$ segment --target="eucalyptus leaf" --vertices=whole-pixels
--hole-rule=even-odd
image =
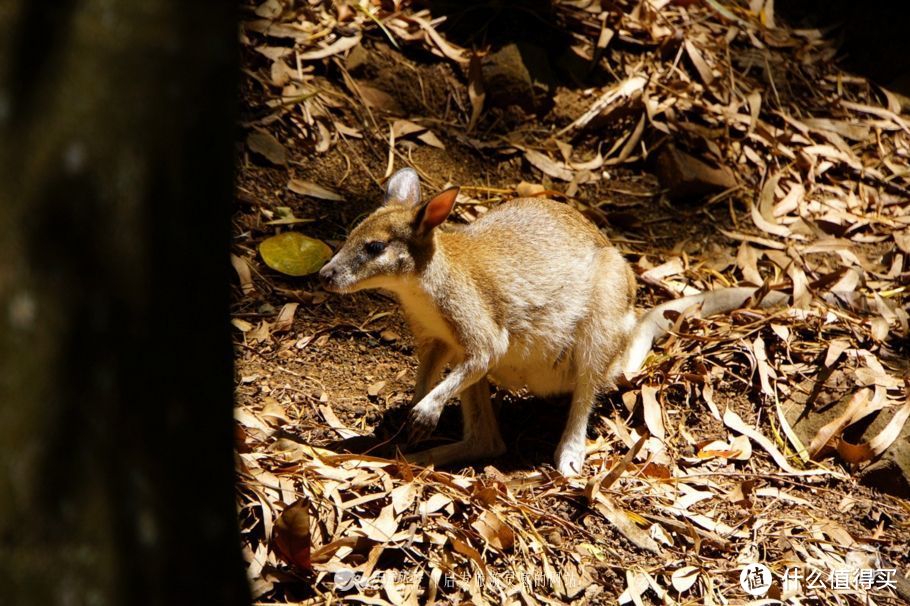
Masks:
[[[247,145],[250,150],[264,157],[270,162],[277,165],[286,165],[287,161],[287,149],[274,136],[267,132],[253,131],[247,136]]]

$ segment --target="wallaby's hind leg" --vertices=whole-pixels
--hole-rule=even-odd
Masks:
[[[482,456],[496,456],[505,452],[505,446],[500,434],[498,423],[492,405],[490,395],[490,386],[487,378],[483,377],[462,394],[463,437],[465,441],[473,442]]]
[[[490,386],[485,376],[462,392],[463,439],[457,442],[406,455],[406,459],[416,464],[427,465],[431,463],[438,465],[496,456],[505,452],[505,445],[501,437],[490,399]]]
[[[582,376],[576,385],[573,395],[568,418],[566,426],[556,451],[555,458],[556,465],[559,472],[565,476],[575,476],[581,473],[585,457],[586,437],[589,414],[594,402],[597,391],[593,383],[587,377]]]
[[[585,446],[588,418],[598,394],[614,388],[616,377],[619,371],[625,346],[636,323],[633,307],[635,287],[634,277],[615,250],[604,250],[601,255],[594,273],[596,277],[590,295],[589,315],[579,323],[576,329],[573,359],[576,374],[575,385],[567,424],[557,449],[555,459],[558,470],[564,475],[573,476],[581,473],[585,457]],[[617,276],[626,276],[625,284],[617,283]]]

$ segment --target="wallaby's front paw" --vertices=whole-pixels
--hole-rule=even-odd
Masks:
[[[574,477],[581,473],[585,457],[585,449],[584,442],[578,444],[568,443],[559,445],[556,454],[556,465],[559,472],[566,477]]]
[[[429,438],[437,426],[441,412],[441,408],[426,402],[419,403],[410,411],[408,419],[408,443],[413,444]]]

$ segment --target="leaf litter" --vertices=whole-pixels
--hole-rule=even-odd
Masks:
[[[510,183],[464,183],[471,197],[459,217],[469,222],[489,206],[518,195],[561,195],[601,225],[617,226],[625,207],[647,217],[645,202],[690,183],[707,201],[702,219],[729,214],[718,226],[728,251],[662,245],[659,232],[647,227],[634,238],[616,240],[643,278],[645,302],[733,284],[773,285],[791,293],[785,310],[747,310],[708,320],[680,313],[670,338],[653,353],[644,372],[626,387],[616,412],[597,409],[585,477],[566,480],[536,459],[533,465],[503,472],[494,466],[447,471],[416,468],[391,455],[349,454],[309,444],[320,432],[305,409],[318,410],[322,425],[347,440],[368,436],[381,407],[406,406],[409,396],[408,367],[367,372],[370,350],[331,351],[336,334],[362,335],[379,347],[406,348],[405,340],[380,337],[405,332],[380,310],[358,326],[342,319],[318,328],[308,315],[327,306],[340,319],[349,307],[320,293],[286,286],[256,265],[255,247],[301,220],[270,203],[261,210],[276,221],[243,224],[232,261],[243,293],[232,322],[242,336],[237,415],[238,501],[248,573],[258,602],[331,601],[349,571],[371,581],[341,591],[347,601],[369,603],[558,603],[584,601],[727,603],[744,599],[737,572],[752,561],[828,574],[846,567],[906,567],[910,523],[906,502],[863,490],[852,477],[899,440],[910,412],[907,388],[907,256],[910,252],[910,123],[893,93],[836,68],[832,43],[816,30],[792,30],[774,17],[773,2],[569,2],[554,4],[559,26],[571,35],[576,56],[613,65],[614,82],[572,95],[569,110],[535,128],[496,131],[489,122],[479,54],[447,38],[445,21],[407,2],[295,3],[271,0],[248,7],[240,42],[257,57],[248,73],[265,92],[265,102],[245,115],[246,149],[284,175],[263,199],[293,194],[318,203],[347,204],[354,189],[341,185],[361,162],[372,179],[357,187],[373,191],[387,164],[418,163],[429,147],[444,154],[463,147],[497,162],[520,161],[522,178]],[[446,66],[445,120],[432,115],[427,96],[408,99],[380,78],[365,78],[353,60],[366,41],[429,53]],[[602,200],[618,175],[627,175],[652,157],[670,166],[660,181]],[[830,603],[894,603],[909,596],[852,585],[846,590],[815,589],[813,596]],[[358,403],[335,398],[315,368],[335,363],[361,393]],[[840,403],[840,414],[800,439],[799,412]],[[328,180],[304,170],[334,154],[346,159]],[[872,414],[881,422],[859,440],[851,429]],[[360,160],[351,141],[375,146],[374,158]],[[441,187],[450,176],[425,170],[427,184]],[[732,393],[747,393],[751,408],[743,408]],[[249,307],[264,298],[276,303],[273,309]],[[352,414],[357,406],[371,406],[369,415]]]

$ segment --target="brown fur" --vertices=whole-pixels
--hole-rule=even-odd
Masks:
[[[582,464],[587,416],[597,392],[612,388],[621,356],[634,324],[634,277],[622,257],[596,228],[574,209],[551,200],[519,199],[492,209],[471,225],[441,229],[428,228],[422,221],[447,214],[445,192],[423,204],[392,198],[354,229],[344,246],[322,272],[328,289],[342,292],[381,287],[396,293],[418,343],[419,369],[410,424],[411,440],[425,439],[434,428],[446,400],[461,393],[466,432],[463,441],[410,456],[416,461],[442,463],[498,454],[504,449],[489,402],[486,377],[510,389],[526,389],[537,394],[574,393],[569,421],[557,454],[557,464],[564,473],[579,473]],[[371,257],[366,248],[373,242],[384,243],[384,251]],[[447,364],[452,371],[439,383],[440,374]]]

